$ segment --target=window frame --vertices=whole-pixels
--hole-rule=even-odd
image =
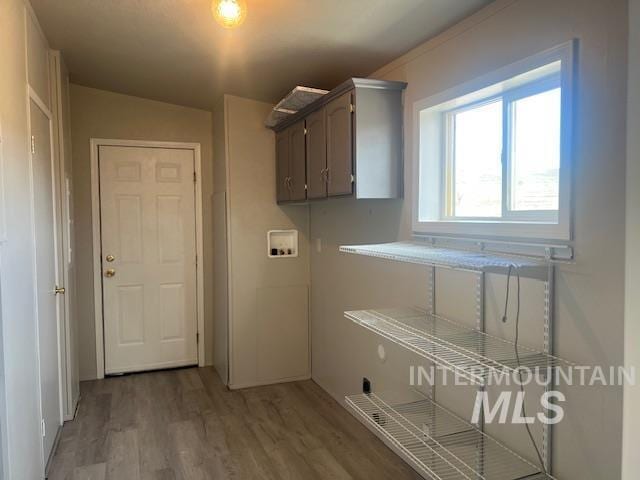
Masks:
[[[575,52],[578,40],[573,40],[504,67],[471,81],[414,103],[413,180],[412,228],[416,235],[440,235],[481,238],[525,239],[572,240],[572,134],[573,104],[575,93]],[[561,91],[561,121],[559,187],[558,210],[510,210],[512,170],[504,160],[507,131],[511,132],[513,126],[503,127],[502,196],[502,217],[457,217],[447,214],[451,211],[450,199],[446,198],[447,182],[451,181],[452,169],[441,157],[451,154],[447,135],[452,126],[442,119],[450,112],[457,112],[503,98],[503,119],[512,116],[507,110],[516,100],[559,87]]]

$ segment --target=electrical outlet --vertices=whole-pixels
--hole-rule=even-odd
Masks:
[[[371,384],[370,380],[365,377],[363,377],[363,393],[368,394],[372,393],[371,392]]]

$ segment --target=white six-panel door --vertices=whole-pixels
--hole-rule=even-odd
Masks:
[[[104,321],[105,373],[110,374],[197,364],[196,242],[194,171],[194,151],[185,149],[119,146],[99,146],[101,226],[101,249]]]

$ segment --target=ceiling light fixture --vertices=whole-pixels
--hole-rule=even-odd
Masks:
[[[241,25],[244,21],[246,16],[247,10],[246,0],[214,0],[212,4],[212,11],[216,21],[226,28],[233,28]]]

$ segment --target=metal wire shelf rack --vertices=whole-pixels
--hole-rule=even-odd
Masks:
[[[522,256],[502,255],[480,251],[454,249],[434,246],[425,242],[414,241],[412,242],[396,242],[380,244],[340,246],[339,250],[344,253],[348,253],[374,257],[397,261],[438,267],[477,272],[483,272],[506,273],[510,267],[516,270],[520,276],[542,279],[547,277],[548,263]]]
[[[517,372],[518,364],[515,354],[515,343],[496,337],[460,324],[415,307],[393,309],[348,311],[344,314],[346,318],[367,329],[389,340],[406,348],[461,377],[477,385],[485,385],[490,375],[513,374]],[[539,369],[540,373],[544,375],[549,367],[570,366],[570,362],[525,346],[518,345],[521,366],[533,370]]]
[[[533,480],[554,479],[549,475],[542,473],[540,469],[480,430],[430,399],[415,392],[408,392],[414,398],[402,401],[382,395],[370,393],[345,397],[346,404],[362,422],[398,453],[411,463],[422,474],[435,480],[467,479],[472,480],[511,480],[522,479]]]
[[[488,251],[491,242],[456,239],[456,249],[434,237],[429,242],[415,237],[412,241],[338,247],[341,252],[421,265],[431,268],[427,296],[428,310],[413,308],[389,310],[366,310],[345,312],[345,317],[382,337],[391,341],[476,384],[479,392],[484,391],[491,379],[502,380],[501,376],[518,374],[518,367],[527,367],[538,372],[545,379],[544,392],[554,391],[556,372],[547,370],[551,367],[568,367],[574,364],[554,356],[555,265],[560,259],[557,255],[556,246],[544,245],[528,245],[534,254],[514,253],[526,250],[518,248],[512,254],[508,247],[502,252]],[[544,296],[542,323],[542,350],[536,350],[486,333],[486,283],[488,275],[493,273],[534,279],[543,282]],[[436,314],[436,271],[440,268],[469,272],[475,276],[475,328],[454,322]],[[519,476],[517,471],[508,470],[505,474],[490,477],[471,473],[448,459],[439,457],[433,448],[427,451],[439,458],[433,468],[425,470],[407,448],[395,444],[396,451],[432,478],[444,480],[453,479],[471,479],[530,480],[552,478],[552,424],[543,424],[541,449],[536,448],[543,466],[536,472]],[[395,445],[379,426],[374,426],[389,445]],[[484,418],[480,416],[477,431],[484,432]],[[432,384],[430,398],[436,398],[436,385]],[[445,465],[442,475],[436,471],[442,461]]]

